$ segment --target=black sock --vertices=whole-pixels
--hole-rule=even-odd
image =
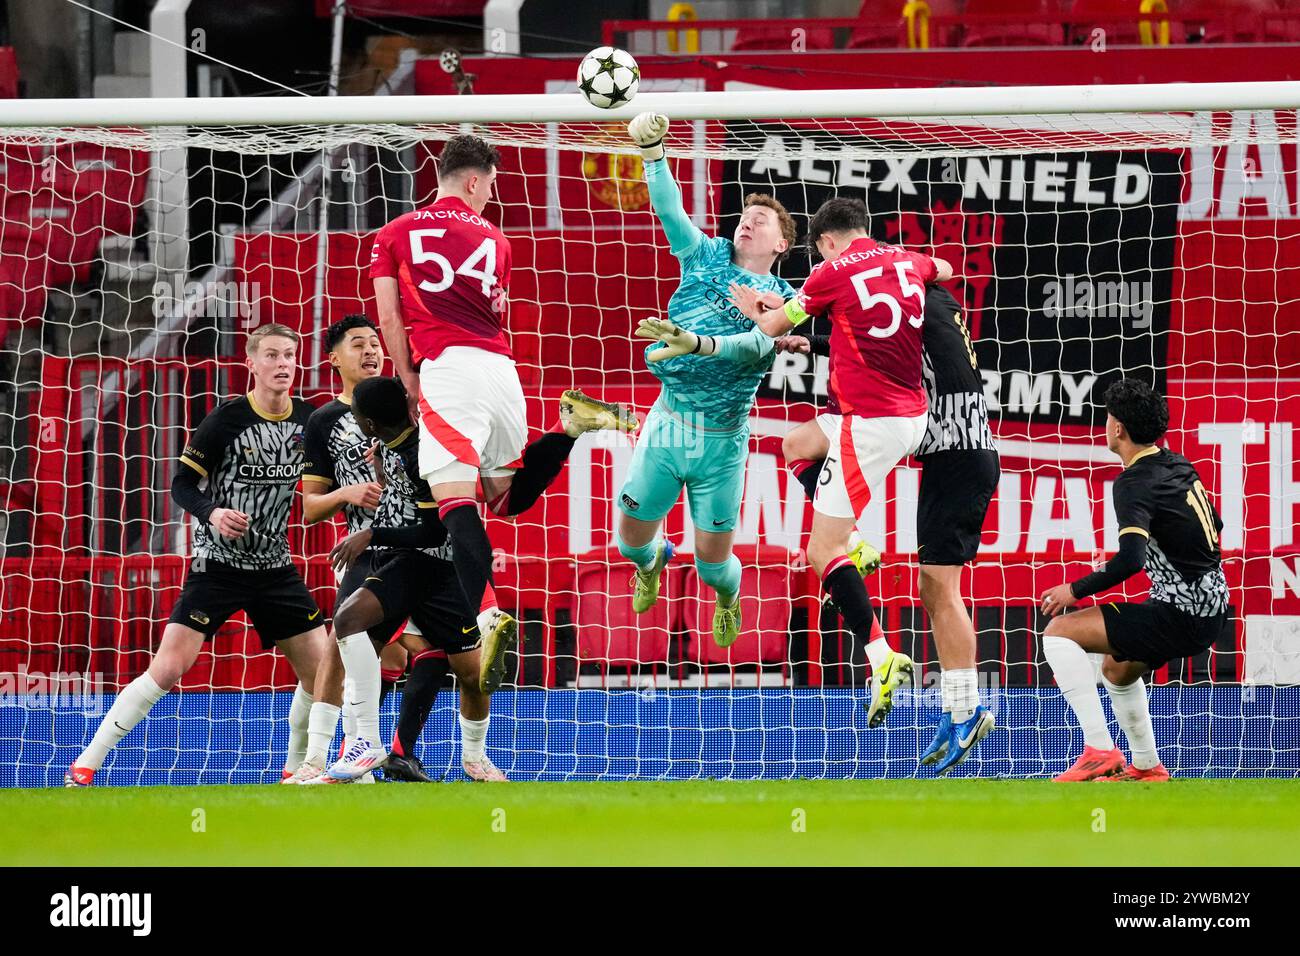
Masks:
[[[576,440],[564,433],[552,431],[542,435],[526,447],[522,456],[522,467],[515,471],[509,488],[502,501],[493,503],[492,509],[495,513],[513,516],[521,514],[534,504],[559,475],[571,452]]]
[[[496,600],[492,575],[492,547],[475,502],[468,498],[449,499],[440,506],[440,517],[448,532],[453,550],[453,562],[472,615],[476,616],[484,606],[495,606]]]
[[[436,697],[448,671],[448,662],[445,655],[428,652],[417,656],[412,665],[404,690],[396,727],[394,750],[405,756],[413,756],[415,745],[433,707]]]
[[[396,680],[381,680],[381,686],[379,702],[379,706],[381,709],[386,698],[396,686]]]
[[[791,469],[802,486],[810,500],[815,499],[818,485],[818,481],[825,459],[814,460],[801,460],[791,464]]]
[[[870,598],[859,572],[850,561],[844,560],[841,564],[823,578],[823,587],[831,596],[849,630],[865,644],[870,641],[874,614]]]

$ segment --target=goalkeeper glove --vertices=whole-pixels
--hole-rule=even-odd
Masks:
[[[688,354],[711,355],[716,352],[716,340],[710,336],[701,336],[675,326],[672,322],[656,318],[645,318],[639,323],[635,334],[639,337],[663,342],[666,347],[654,349],[647,353],[648,362],[657,362]]]
[[[644,112],[635,117],[628,125],[628,131],[631,138],[640,148],[644,160],[648,162],[664,159],[665,152],[662,144],[669,127],[669,119],[663,114]]]

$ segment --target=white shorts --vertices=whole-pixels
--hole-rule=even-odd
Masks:
[[[829,440],[830,446],[819,479],[813,510],[831,517],[859,519],[874,494],[878,493],[890,471],[904,458],[916,451],[925,432],[927,419],[925,414],[914,417],[866,418],[823,413],[815,419]]]
[[[528,434],[525,400],[514,361],[505,356],[470,347],[449,347],[435,359],[420,363],[420,430],[419,467],[421,476],[432,485],[449,482],[474,481],[480,476],[501,477],[511,474],[518,465]]]

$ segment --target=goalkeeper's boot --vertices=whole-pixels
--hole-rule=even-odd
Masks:
[[[473,782],[509,782],[505,774],[496,767],[485,754],[480,760],[472,761],[463,761],[462,766],[465,773]]]
[[[983,705],[977,705],[974,713],[968,720],[958,723],[952,723],[944,757],[936,765],[937,776],[943,776],[966,759],[974,747],[995,727],[995,718]]]
[[[569,437],[576,438],[588,431],[606,430],[633,431],[639,426],[634,414],[629,408],[615,403],[608,403],[586,396],[581,390],[571,389],[562,393],[560,405],[560,421],[565,432]]]
[[[93,778],[96,771],[94,769],[81,767],[73,765],[69,769],[65,774],[64,781],[64,786],[68,788],[73,788],[88,787],[93,785]]]
[[[385,764],[389,756],[382,747],[363,738],[358,737],[344,755],[330,767],[323,776],[329,780],[322,782],[334,782],[351,783]]]
[[[947,751],[949,739],[949,735],[953,725],[950,711],[944,711],[937,726],[935,735],[930,744],[920,757],[920,765],[927,766],[935,763],[943,758]]]
[[[738,591],[730,603],[725,603],[719,593],[716,603],[713,624],[713,639],[720,648],[728,648],[735,642],[739,635],[741,627],[741,615],[740,596]]]
[[[880,726],[894,706],[894,694],[904,683],[911,684],[913,679],[913,662],[907,655],[891,650],[882,667],[871,676],[870,699],[867,709],[868,727],[873,728]]]
[[[421,783],[431,783],[435,782],[427,773],[417,757],[391,754],[383,769],[383,773],[386,780]]]
[[[1102,750],[1085,745],[1084,752],[1067,771],[1053,778],[1054,782],[1079,782],[1090,781],[1122,773],[1127,765],[1123,752],[1117,747],[1107,750]]]
[[[866,543],[856,531],[850,534],[848,556],[861,576],[865,579],[879,570],[881,563],[881,554],[877,549]]]
[[[660,539],[654,562],[649,569],[638,569],[632,581],[633,589],[633,611],[638,614],[647,612],[658,600],[664,568],[675,554],[674,545],[665,539]]]
[[[324,765],[305,760],[294,772],[282,780],[282,784],[297,785],[303,784],[320,776],[325,772]]]
[[[1171,777],[1169,773],[1162,763],[1158,763],[1154,768],[1140,769],[1128,764],[1122,771],[1113,775],[1099,778],[1099,782],[1147,782],[1160,783],[1170,781]]]
[[[481,634],[480,693],[491,694],[502,684],[506,676],[506,654],[516,641],[518,629],[517,621],[510,615],[496,608],[491,608],[478,614],[477,622]]]

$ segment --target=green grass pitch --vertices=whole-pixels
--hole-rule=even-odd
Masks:
[[[977,780],[547,783],[346,786],[332,787],[235,786],[20,790],[0,791],[0,863],[8,865],[355,865],[359,848],[336,833],[373,833],[385,864],[659,865],[664,864],[879,864],[883,854],[890,865],[964,864],[969,865],[1270,865],[1293,864],[1300,835],[1300,789],[1293,780],[1178,780],[1166,785],[1094,784],[1057,785],[1045,780]]]

